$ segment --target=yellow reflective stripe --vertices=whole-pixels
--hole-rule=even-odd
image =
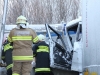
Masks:
[[[10,45],[10,43],[9,43],[4,46],[5,47],[9,47]]]
[[[4,52],[10,48],[8,47],[4,47]]]
[[[11,42],[13,41],[11,39],[8,35],[8,41]]]
[[[48,51],[48,46],[39,46],[40,49],[47,49]]]
[[[37,52],[50,52],[48,50],[44,49],[38,49]]]
[[[14,47],[10,46],[6,48],[5,47],[4,52],[8,50],[9,49],[14,49],[12,48]]]
[[[13,56],[13,60],[33,60],[33,56]]]
[[[38,42],[39,38],[38,40],[38,37],[35,37],[33,40],[34,43]]]
[[[12,39],[13,41],[18,40],[32,40],[32,36],[14,36],[16,37],[12,37]]]
[[[7,70],[13,67],[13,64],[11,64],[6,67]]]
[[[39,46],[39,50],[38,48],[37,52],[49,52],[49,50],[47,46]]]
[[[21,74],[15,73],[11,74],[14,75],[19,75]]]
[[[37,68],[36,67],[35,72],[40,71],[51,71],[50,68]]]
[[[4,52],[9,49],[11,48],[12,49],[14,47],[10,46],[10,43],[8,43],[8,44],[4,46]]]

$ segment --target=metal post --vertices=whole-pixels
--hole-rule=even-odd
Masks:
[[[49,38],[52,39],[50,33],[50,31],[48,27],[48,24],[45,24],[46,28],[46,29],[48,33]]]
[[[3,16],[2,23],[0,31],[0,61],[1,63],[1,58],[2,46],[3,39],[5,27],[6,16],[7,10],[8,0],[4,0],[4,5]]]

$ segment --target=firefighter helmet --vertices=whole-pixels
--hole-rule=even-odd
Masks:
[[[39,36],[38,34],[38,39],[41,41],[45,41],[46,39],[46,37],[44,35],[40,34]]]
[[[26,24],[27,22],[27,21],[26,17],[25,17],[21,15],[21,16],[18,17],[16,23],[17,24]]]

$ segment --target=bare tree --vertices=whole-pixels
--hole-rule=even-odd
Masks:
[[[78,13],[80,9],[78,8],[80,8],[79,3],[80,5],[80,0],[9,0],[8,6],[8,10],[6,23],[9,24],[14,24],[16,23],[16,19],[19,15],[23,15],[27,17],[28,18],[28,22],[32,24],[39,24],[50,23],[54,24],[55,23],[61,23],[59,22],[63,21],[67,22],[76,18],[79,16]],[[2,14],[1,11],[0,14]]]
[[[22,9],[23,7],[22,0],[9,0],[8,4],[8,8],[7,19],[6,23],[9,24],[15,24],[16,22],[16,18],[20,15],[22,14]]]

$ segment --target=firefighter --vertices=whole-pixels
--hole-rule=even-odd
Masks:
[[[53,75],[52,70],[51,72],[50,64],[49,51],[49,46],[45,41],[46,37],[44,35],[40,34],[41,35],[38,35],[39,42],[33,46],[32,51],[33,49],[33,56],[36,63],[35,68],[35,75]]]
[[[13,62],[13,66],[12,70],[13,74],[11,75],[30,75],[30,72],[32,68],[31,65],[32,60],[33,60],[32,45],[32,44],[37,42],[38,40],[37,34],[36,33],[33,29],[29,28],[27,28],[27,21],[26,17],[25,17],[21,15],[21,16],[18,17],[16,21],[17,27],[11,30],[9,34],[8,39],[10,43],[13,43],[13,49],[12,54]]]
[[[12,75],[12,66],[13,68],[12,59],[12,52],[13,48],[11,44],[12,43],[10,43],[7,41],[5,41],[3,45],[2,56],[3,57],[2,60],[6,63],[7,75]]]

